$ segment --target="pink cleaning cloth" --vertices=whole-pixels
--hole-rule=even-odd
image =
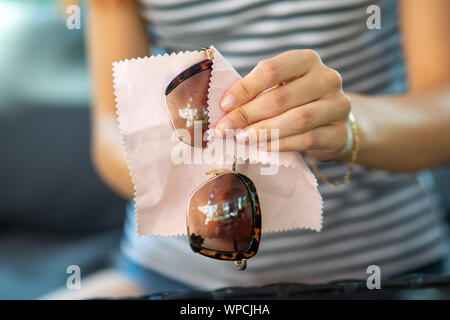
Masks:
[[[194,64],[207,58],[205,51],[192,51],[182,53],[125,60],[113,64],[115,90],[118,120],[130,172],[135,189],[135,199],[138,235],[168,236],[185,235],[187,231],[186,224],[186,208],[190,194],[201,184],[211,178],[204,173],[216,169],[230,169],[230,154],[223,155],[218,162],[208,164],[179,162],[174,161],[174,155],[184,151],[189,155],[193,148],[179,141],[172,127],[166,105],[165,91],[167,86],[178,74]],[[249,177],[254,183],[258,192],[262,215],[262,233],[291,230],[301,228],[320,231],[322,227],[322,199],[317,189],[317,181],[298,152],[279,152],[275,158],[272,153],[262,152],[250,152],[239,159],[237,171]],[[241,77],[218,51],[212,47],[214,55],[208,97],[208,114],[211,129],[225,112],[219,107],[219,102],[226,90]],[[209,130],[210,134],[207,150],[212,148],[219,138],[215,137],[214,130]],[[261,174],[263,170],[276,164],[276,174]]]

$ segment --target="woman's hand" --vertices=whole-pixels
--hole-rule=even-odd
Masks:
[[[217,124],[215,128],[219,135],[224,133],[226,129],[244,129],[236,133],[236,141],[241,142],[245,141],[260,129],[279,129],[278,147],[279,151],[293,151],[308,150],[311,155],[323,161],[341,158],[340,152],[347,143],[348,134],[346,124],[351,107],[351,100],[342,90],[342,81],[338,72],[324,65],[316,52],[312,50],[295,50],[285,52],[275,57],[260,61],[256,67],[246,76],[234,84],[224,96],[221,102],[221,106],[225,111],[229,111]],[[275,145],[268,136],[267,150],[275,149]]]

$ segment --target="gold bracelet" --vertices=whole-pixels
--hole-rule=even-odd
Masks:
[[[310,166],[315,174],[324,182],[328,184],[333,186],[337,186],[348,183],[353,172],[353,170],[357,156],[359,148],[359,137],[357,131],[356,121],[354,116],[351,111],[348,118],[350,122],[352,135],[352,148],[351,159],[349,165],[349,169],[348,171],[341,181],[335,182],[330,181],[325,177],[317,166],[313,159],[306,153],[306,158]]]

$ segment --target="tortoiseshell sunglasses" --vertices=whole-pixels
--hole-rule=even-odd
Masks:
[[[212,258],[222,260],[235,261],[238,270],[246,270],[247,260],[254,256],[258,250],[261,234],[261,212],[258,196],[254,183],[244,175],[236,172],[236,162],[235,160],[231,171],[217,170],[206,173],[215,175],[194,190],[189,199],[187,207],[187,229],[190,246],[194,252]],[[181,141],[191,146],[202,148],[206,147],[206,140],[199,143],[194,143],[194,123],[202,123],[202,138],[208,127],[207,106],[207,97],[212,67],[212,54],[210,49],[205,49],[208,58],[193,65],[182,72],[169,83],[165,92],[168,112],[174,130]]]

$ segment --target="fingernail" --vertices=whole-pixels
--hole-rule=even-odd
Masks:
[[[244,143],[248,141],[249,139],[249,135],[247,131],[243,130],[242,130],[238,132],[237,132],[235,136],[237,142],[240,143]]]
[[[223,120],[225,121],[222,121],[218,124],[216,125],[215,130],[216,134],[220,137],[225,137],[226,135],[226,130],[228,129],[232,129],[232,125],[231,121],[227,120]]]
[[[226,111],[230,110],[234,105],[235,103],[235,97],[231,94],[227,94],[223,99],[221,103],[221,108]]]

